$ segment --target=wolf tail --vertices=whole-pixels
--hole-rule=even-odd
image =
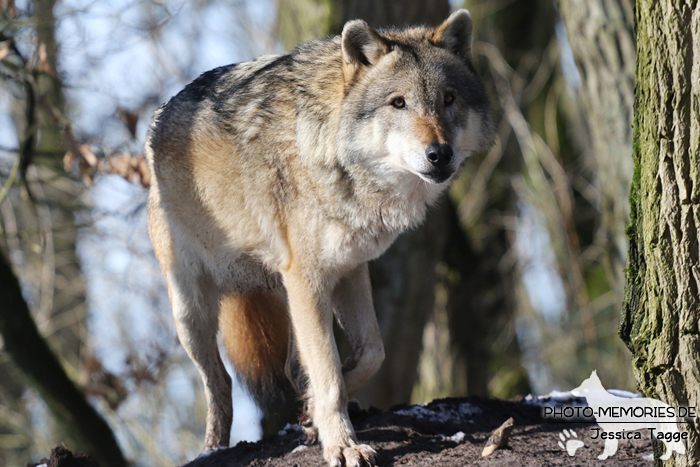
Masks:
[[[246,384],[250,393],[264,412],[275,409],[285,402],[285,394],[290,392],[290,385],[285,376],[285,370],[290,334],[290,324],[287,311],[286,297],[282,289],[271,289],[228,295],[222,298],[220,306],[220,327],[222,338],[230,360],[240,380]]]

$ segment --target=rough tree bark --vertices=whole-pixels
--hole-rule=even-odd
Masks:
[[[635,119],[634,175],[630,199],[631,211],[629,263],[623,310],[619,334],[633,353],[633,366],[639,389],[647,396],[658,398],[674,406],[698,406],[700,402],[700,336],[698,327],[700,275],[698,230],[700,226],[700,46],[700,4],[695,0],[676,0],[670,1],[636,0],[637,47]],[[675,455],[663,465],[692,466],[700,464],[700,424],[696,418],[681,428],[689,433],[688,456]],[[663,447],[657,445],[656,462]]]

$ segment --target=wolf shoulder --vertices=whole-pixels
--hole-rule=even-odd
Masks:
[[[203,73],[158,110],[149,131],[148,144],[154,147],[169,143],[175,135],[186,137],[197,131],[225,133],[239,144],[245,144],[259,137],[264,130],[266,138],[277,137],[288,138],[298,116],[299,98],[311,97],[324,107],[329,101],[324,97],[335,97],[340,76],[339,38],[329,38],[302,45],[288,55],[265,55],[250,61],[220,67]],[[278,129],[287,131],[274,132]]]
[[[179,143],[187,143],[197,131],[235,133],[239,125],[243,125],[247,113],[250,119],[252,110],[259,110],[272,89],[269,85],[273,76],[280,82],[281,70],[288,61],[289,55],[266,55],[251,61],[219,67],[202,74],[160,108],[155,115],[149,131],[148,144],[156,149],[177,138]]]

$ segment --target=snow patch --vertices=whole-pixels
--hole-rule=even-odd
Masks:
[[[300,432],[302,431],[302,427],[300,425],[296,424],[291,424],[287,423],[285,427],[281,430],[278,433],[279,436],[284,436],[291,432]]]
[[[459,444],[463,441],[465,437],[465,433],[461,431],[458,432],[451,436],[439,435],[446,441],[450,441]]]
[[[196,459],[207,457],[215,453],[216,452],[227,449],[229,448],[224,446],[225,447],[220,447],[215,449],[211,449],[204,451],[198,455]],[[42,466],[38,466],[36,467],[40,467]]]
[[[624,390],[614,389],[607,389],[607,393],[608,392],[618,397],[629,398],[640,398],[643,397],[639,394],[632,392]]]
[[[548,394],[540,396],[529,395],[525,397],[525,403],[538,406],[561,406],[584,407],[588,405],[585,398],[574,396],[571,391],[553,391]],[[626,398],[638,398],[642,396],[640,395],[629,391],[616,389],[607,389],[608,392],[616,396]]]
[[[425,419],[432,422],[438,422],[442,423],[449,422],[458,423],[468,421],[467,417],[475,414],[482,413],[481,409],[468,403],[461,403],[456,408],[450,404],[439,403],[437,404],[431,404],[430,408],[425,406],[411,406],[410,408],[397,410],[394,413],[398,415],[407,416],[419,419]]]
[[[548,394],[540,396],[535,396],[529,395],[525,397],[524,403],[539,406],[562,406],[583,407],[587,407],[586,399],[582,397],[577,397],[572,394],[571,391],[553,391]]]

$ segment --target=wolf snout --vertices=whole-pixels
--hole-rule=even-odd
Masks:
[[[453,148],[448,144],[444,144],[430,143],[426,149],[426,156],[431,165],[436,169],[441,170],[447,167],[450,163],[453,157]]]

